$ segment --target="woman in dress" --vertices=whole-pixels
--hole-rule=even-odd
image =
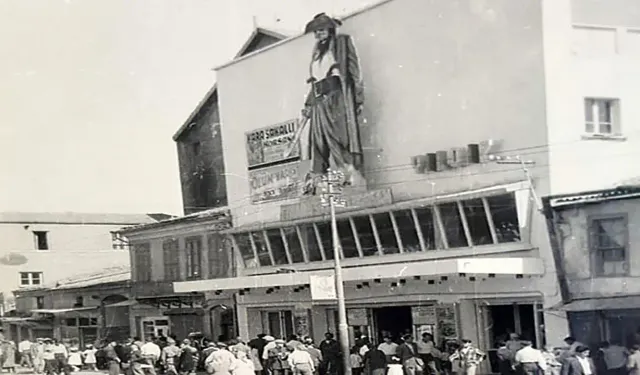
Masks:
[[[95,371],[97,370],[96,363],[97,365],[97,360],[96,355],[97,351],[93,346],[92,344],[88,344],[86,345],[86,349],[82,354],[84,359],[84,363],[89,371]]]
[[[318,176],[326,173],[329,168],[338,170],[344,173],[349,185],[364,185],[362,174],[363,159],[360,132],[361,117],[364,100],[364,93],[357,51],[351,37],[347,35],[337,33],[337,28],[341,25],[340,21],[321,13],[306,25],[305,33],[314,33],[316,40],[309,68],[310,77],[307,81],[311,86],[302,114],[310,123],[308,157],[311,161],[311,172],[306,180],[305,193],[311,194]]]
[[[74,346],[70,348],[68,360],[68,365],[71,366],[73,372],[77,371],[81,368],[82,364],[82,359],[81,354],[78,347],[74,345]]]

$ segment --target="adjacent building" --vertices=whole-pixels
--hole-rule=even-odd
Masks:
[[[5,295],[6,312],[14,308],[10,292],[22,288],[37,287],[45,285],[53,285],[57,281],[76,275],[100,270],[106,267],[129,266],[128,240],[119,234],[118,230],[125,226],[151,223],[170,216],[161,214],[99,214],[77,213],[30,213],[6,212],[0,214],[0,237],[3,241],[0,252],[0,291]]]
[[[137,302],[131,306],[130,322],[134,335],[142,337],[173,334],[181,339],[194,332],[201,332],[212,338],[224,340],[235,336],[237,331],[234,294],[230,292],[215,293],[205,297],[204,293],[176,293],[172,283],[182,281],[221,278],[225,279],[235,276],[235,261],[231,246],[220,232],[231,227],[231,216],[227,208],[228,198],[220,122],[219,99],[218,87],[214,85],[175,134],[173,138],[177,145],[185,216],[162,221],[156,223],[126,228],[119,233],[127,237],[131,245],[131,261],[133,265],[132,295]],[[263,28],[256,28],[242,47],[235,58],[240,58],[285,38],[284,34]]]
[[[545,52],[546,66],[548,145],[541,144],[523,151],[524,154],[549,152],[549,171],[551,178],[551,188],[554,194],[568,194],[586,191],[612,188],[614,183],[637,176],[636,166],[637,151],[640,146],[640,110],[637,104],[640,91],[640,3],[632,0],[601,1],[597,0],[562,0],[550,5],[556,10],[550,16],[545,36],[550,41]]]
[[[580,341],[595,346],[605,341],[628,345],[639,342],[636,334],[640,333],[640,286],[637,265],[640,261],[637,250],[640,240],[633,228],[640,223],[640,189],[637,184],[604,190],[592,191],[549,197],[546,201],[550,228],[558,256],[560,281],[565,293],[565,303],[557,307],[557,311],[568,311],[571,333]]]
[[[14,292],[16,307],[11,315],[0,319],[7,337],[17,342],[24,340],[48,337],[63,340],[76,340],[82,346],[104,340],[122,340],[130,336],[129,316],[130,296],[130,267],[126,266],[110,267],[97,271],[86,273],[40,286],[25,287]]]
[[[337,213],[350,336],[364,334],[379,339],[384,332],[397,336],[405,332],[433,332],[438,341],[465,337],[490,350],[507,334],[514,331],[539,343],[559,344],[568,332],[566,316],[545,309],[561,302],[550,243],[538,197],[550,194],[549,152],[522,152],[548,143],[547,49],[546,26],[570,28],[570,19],[546,20],[561,7],[554,1],[445,1],[395,0],[383,2],[344,18],[340,32],[353,36],[364,81],[364,120],[359,130],[363,146],[366,186],[344,189],[347,206]],[[291,38],[219,67],[217,77],[227,190],[233,228],[225,231],[233,246],[237,269],[237,277],[174,282],[176,293],[203,293],[206,298],[224,294],[235,294],[239,334],[248,339],[262,332],[283,338],[293,334],[311,335],[319,341],[327,331],[336,332],[337,312],[332,278],[333,254],[328,212],[318,196],[300,196],[309,164],[304,156],[306,134],[299,150],[293,141],[307,93],[313,34]]]

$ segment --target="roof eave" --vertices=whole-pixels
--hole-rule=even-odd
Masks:
[[[193,120],[202,109],[207,101],[217,92],[217,83],[215,83],[202,100],[198,104],[181,127],[177,131],[173,136],[173,140],[177,142],[182,135],[194,124]]]
[[[640,198],[640,187],[636,186],[626,187],[621,186],[615,188],[581,192],[579,193],[554,195],[544,198],[548,201],[549,207],[555,210],[559,210],[580,205],[602,203],[617,200]]]

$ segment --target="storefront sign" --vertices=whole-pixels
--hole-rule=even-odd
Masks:
[[[310,275],[310,289],[312,300],[333,300],[337,299],[334,276],[318,276]]]
[[[487,140],[474,144],[470,144],[466,146],[454,147],[449,149],[434,151],[424,154],[411,157],[411,164],[416,172],[423,174],[461,168],[473,164],[482,164],[491,161],[491,156],[501,149],[502,141],[498,140]]]
[[[297,127],[297,120],[293,119],[282,123],[262,128],[246,133],[246,148],[248,163],[248,168],[250,169],[264,165],[293,160],[297,160],[300,155],[300,146],[296,145],[293,149],[292,154],[285,158],[286,151],[290,149],[292,145]]]
[[[276,165],[260,169],[249,171],[250,195],[252,204],[295,198],[300,195],[300,188],[302,176],[300,164],[296,162],[286,164]]]
[[[436,309],[437,313],[437,340],[450,339],[454,339],[458,337],[457,328],[456,312],[454,304],[446,304],[444,305],[438,305]]]
[[[382,189],[369,191],[357,194],[350,194],[346,193],[343,197],[346,202],[345,207],[337,207],[336,210],[338,213],[367,208],[377,207],[385,205],[391,205],[393,202],[391,189]],[[329,213],[329,209],[322,205],[319,197],[310,197],[300,201],[300,202],[288,205],[282,205],[280,217],[282,221],[292,220],[311,217],[321,216]]]
[[[412,316],[413,324],[418,325],[435,325],[437,320],[436,314],[436,310],[435,306],[416,306],[412,308]]]
[[[363,308],[357,308],[353,309],[347,309],[347,321],[350,326],[368,326],[367,310]]]

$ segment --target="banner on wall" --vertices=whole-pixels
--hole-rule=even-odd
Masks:
[[[310,275],[310,289],[312,300],[333,300],[337,299],[337,295],[335,285],[335,280],[333,276],[320,276]]]
[[[290,149],[294,140],[297,127],[297,120],[293,119],[278,124],[265,127],[251,131],[246,133],[246,148],[248,164],[249,169],[257,168],[264,165],[294,160],[298,160],[300,156],[300,144],[294,146],[291,154],[285,158],[285,153]]]
[[[301,170],[301,166],[299,162],[294,162],[290,163],[277,165],[254,170],[248,172],[250,187],[251,204],[261,203],[295,198],[299,196],[301,187],[302,180],[304,176]]]

